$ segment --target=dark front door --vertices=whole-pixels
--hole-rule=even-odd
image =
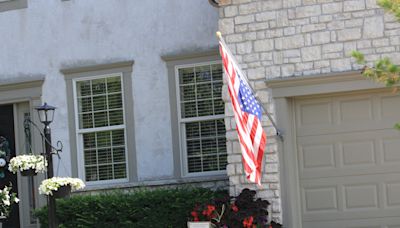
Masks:
[[[8,163],[11,158],[15,156],[15,143],[14,124],[13,105],[0,105],[0,150],[6,152],[6,157],[7,163],[6,167],[8,167]],[[0,173],[0,188],[3,189],[5,185],[9,186],[12,185],[12,191],[18,193],[17,175],[9,172],[8,169],[3,169]],[[18,204],[14,204],[9,219],[3,223],[3,228],[20,228],[19,219],[19,209]]]

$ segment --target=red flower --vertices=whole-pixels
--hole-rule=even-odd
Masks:
[[[238,212],[239,210],[239,209],[234,203],[233,205],[232,203],[231,208],[234,212]]]
[[[207,205],[207,210],[210,215],[215,209],[215,206],[213,205]]]
[[[196,211],[192,211],[191,214],[193,218],[193,221],[199,221],[198,214]]]
[[[243,224],[244,228],[251,228],[253,223],[253,216],[249,216],[251,217],[248,217],[243,220]]]
[[[209,217],[209,219],[215,210],[215,206],[211,205],[207,205],[207,209],[203,210],[202,213],[203,215]]]

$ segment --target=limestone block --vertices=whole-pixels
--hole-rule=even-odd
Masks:
[[[378,17],[368,17],[364,19],[363,36],[364,39],[368,39],[373,38],[383,37],[384,33],[384,27],[383,18],[380,16],[376,16]]]
[[[302,47],[304,44],[304,39],[303,35],[294,35],[296,36],[285,37],[281,37],[276,39],[275,42],[275,48],[278,50],[289,49],[293,49]]]
[[[320,5],[311,5],[309,6],[297,7],[296,10],[296,17],[298,18],[302,18],[307,17],[316,16],[321,14],[321,9]]]
[[[329,43],[331,39],[331,36],[329,31],[326,31],[322,32],[316,32],[311,34],[311,36],[312,44],[316,45],[317,44],[322,44]]]
[[[236,16],[235,19],[235,24],[247,24],[253,22],[254,22],[254,15],[248,15],[244,16]]]
[[[365,0],[348,0],[344,1],[344,11],[356,11],[365,9]]]
[[[356,40],[361,38],[361,29],[359,28],[353,28],[349,29],[344,29],[337,32],[338,38],[339,41],[343,41]]]
[[[330,14],[342,12],[343,8],[343,3],[341,2],[333,2],[335,3],[331,3],[323,4],[322,7],[322,12],[325,14]]]
[[[303,63],[304,62],[318,60],[322,59],[321,58],[321,47],[319,46],[316,46],[312,47],[305,47],[301,49]]]
[[[254,42],[254,51],[257,52],[264,52],[273,50],[274,46],[274,41],[271,39],[266,39],[262,40],[258,40]]]
[[[225,17],[232,17],[238,15],[238,10],[237,6],[233,5],[232,6],[228,6],[224,8],[224,11]]]

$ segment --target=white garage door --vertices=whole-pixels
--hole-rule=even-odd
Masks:
[[[303,228],[360,227],[367,228],[400,228],[400,132],[392,128],[396,122],[400,122],[400,96],[387,92],[354,93],[315,97],[295,98],[295,107],[298,167]]]

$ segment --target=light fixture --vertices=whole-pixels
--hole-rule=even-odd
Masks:
[[[53,120],[54,116],[54,112],[56,108],[52,106],[49,105],[45,102],[43,105],[35,108],[38,112],[39,118],[41,122],[45,125],[49,125]]]
[[[220,0],[209,0],[209,3],[213,6],[218,8],[219,6]]]

